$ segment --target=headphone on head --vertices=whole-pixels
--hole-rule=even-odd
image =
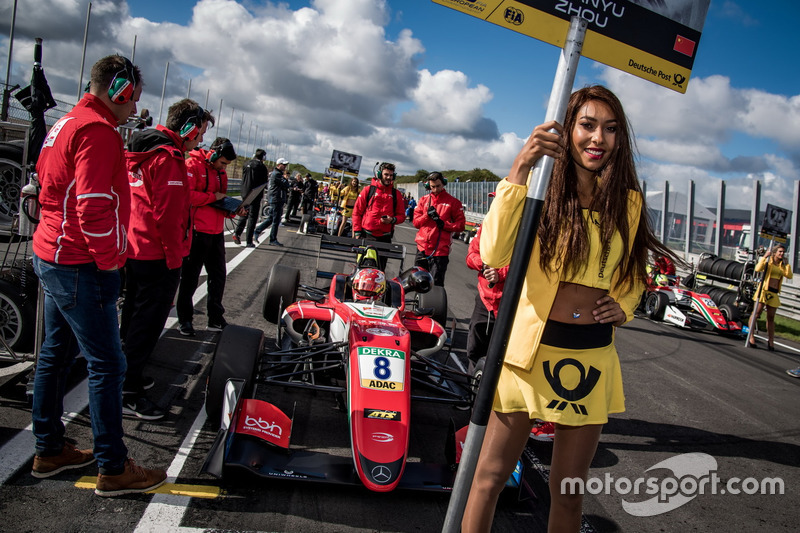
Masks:
[[[178,135],[187,140],[194,140],[199,136],[205,116],[205,112],[202,107],[199,107],[195,110],[190,110],[185,113],[189,115],[180,130]]]
[[[389,163],[376,162],[376,163],[373,169],[374,178],[380,180],[382,176],[382,168],[381,168],[384,164],[388,164]],[[396,178],[396,169],[392,170],[393,178],[393,182]]]
[[[132,98],[136,87],[134,71],[135,67],[127,58],[120,56],[124,62],[124,68],[116,73],[112,79],[109,86],[108,93],[110,100],[116,104],[124,104],[129,102]]]
[[[426,178],[423,185],[426,190],[430,190],[430,186],[429,182],[432,180],[441,180],[444,187],[447,185],[447,178],[439,172],[430,172]]]
[[[224,157],[230,161],[232,161],[236,158],[235,151],[234,147],[230,140],[227,139],[218,146],[214,148],[212,153],[208,158],[209,162],[212,163],[216,162],[220,157]]]

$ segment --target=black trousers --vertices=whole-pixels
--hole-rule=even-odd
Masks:
[[[226,267],[224,241],[224,234],[210,234],[194,232],[190,255],[184,259],[181,278],[176,307],[179,322],[191,322],[194,312],[192,299],[197,287],[201,269],[205,267],[207,274],[208,295],[207,300],[208,323],[219,323],[223,320],[224,310],[222,303],[226,279]]]
[[[301,202],[300,196],[294,197],[296,196],[290,196],[289,203],[288,201],[285,219],[287,222],[291,221],[292,217],[296,216],[299,207]]]
[[[235,232],[236,237],[241,236],[243,232],[246,232],[246,244],[253,244],[253,240],[254,230],[260,214],[261,208],[261,198],[256,199],[258,200],[253,201],[249,207],[248,215],[240,217],[239,218]]]
[[[469,360],[475,363],[482,357],[486,355],[491,336],[495,323],[495,318],[494,314],[488,310],[478,294],[476,297],[473,312],[470,320],[468,332],[466,352]]]
[[[142,393],[142,372],[159,339],[169,314],[181,276],[181,268],[167,269],[166,260],[144,260],[128,259],[125,266],[126,276],[126,294],[121,314],[120,333],[127,362],[127,371],[122,391]]]
[[[433,277],[434,285],[443,287],[444,285],[445,274],[449,264],[449,256],[438,256],[428,257],[424,251],[418,249],[418,251],[415,257],[415,266],[419,266],[429,271]]]

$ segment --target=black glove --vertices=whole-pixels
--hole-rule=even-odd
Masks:
[[[440,218],[438,216],[434,219],[433,219],[438,229],[442,229],[444,225],[444,221]]]
[[[434,221],[439,218],[439,216],[436,210],[433,206],[430,206],[427,211],[427,215]]]

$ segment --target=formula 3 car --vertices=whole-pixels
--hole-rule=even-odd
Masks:
[[[742,325],[736,308],[726,304],[718,306],[708,294],[692,291],[680,285],[680,277],[660,275],[656,277],[651,276],[641,304],[643,310],[650,319],[688,328],[700,330],[713,330],[721,333],[742,335]]]
[[[386,279],[376,255],[402,262],[405,252],[402,245],[374,243],[322,235],[316,277],[330,279],[330,286],[323,289],[299,284],[299,270],[278,264],[271,269],[262,313],[269,322],[279,322],[277,350],[266,350],[264,333],[257,329],[231,325],[224,329],[217,346],[207,387],[206,410],[210,420],[221,427],[206,460],[203,471],[220,477],[235,470],[271,479],[291,479],[344,484],[360,484],[375,492],[387,492],[399,488],[446,491],[452,488],[460,448],[453,419],[442,447],[445,460],[440,463],[409,461],[409,439],[414,421],[411,402],[433,402],[468,409],[473,399],[473,378],[441,357],[446,338],[444,327],[431,317],[446,311],[446,295],[441,287],[433,287],[430,273],[415,266],[392,279]],[[335,428],[324,428],[324,443],[293,443],[292,434],[306,436],[316,429],[304,406],[297,410],[300,394],[331,394],[346,417],[341,429],[347,428],[350,454],[338,455],[320,450],[334,441]],[[352,274],[334,273],[320,268],[320,258],[330,250],[360,254]],[[509,483],[520,488],[522,476],[518,473]],[[304,292],[306,297],[295,302],[298,291]],[[414,291],[415,301],[405,300]]]

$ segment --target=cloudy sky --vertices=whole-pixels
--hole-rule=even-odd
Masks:
[[[543,119],[559,55],[557,48],[425,0],[293,0],[280,3],[262,0],[93,0],[84,81],[94,60],[114,51],[130,56],[136,38],[135,61],[142,69],[146,84],[142,102],[158,120],[165,69],[169,63],[162,118],[169,104],[189,94],[218,116],[217,128],[208,136],[230,135],[240,152],[252,152],[254,144],[279,143],[282,154],[317,171],[325,170],[333,149],[363,155],[362,173],[370,173],[375,160],[396,162],[402,175],[419,170],[488,168],[503,176],[531,129]],[[640,154],[639,171],[649,190],[660,190],[667,179],[672,189],[684,192],[688,180],[695,180],[699,202],[713,207],[720,180],[728,182],[728,208],[749,208],[754,180],[763,181],[763,202],[790,208],[794,181],[800,179],[800,82],[795,55],[800,43],[794,24],[800,17],[800,4],[794,0],[711,0],[687,93],[683,95],[583,58],[575,86],[602,82],[619,95],[632,122]],[[78,94],[81,54],[88,0],[18,0],[10,84],[28,84],[34,36],[44,38],[44,68],[56,97],[74,104]],[[13,0],[1,0],[0,21],[10,21]],[[8,22],[0,28],[2,57],[8,57]]]

